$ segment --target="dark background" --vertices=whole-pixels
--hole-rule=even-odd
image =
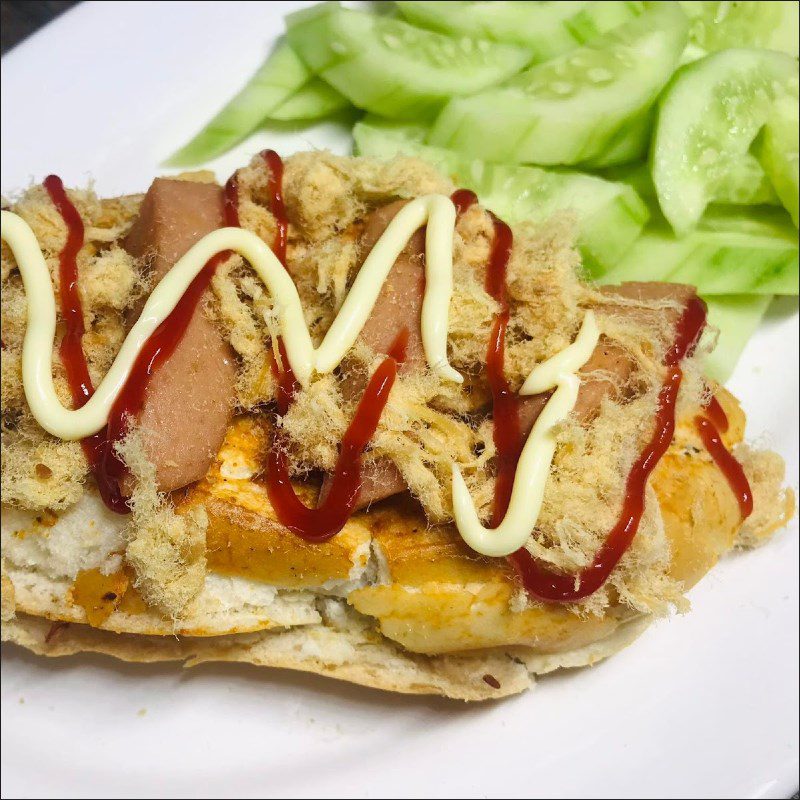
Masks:
[[[72,6],[76,5],[75,0],[29,0],[25,2],[17,0],[1,0],[0,7],[1,53],[6,53],[12,46],[26,37],[47,22]]]
[[[0,51],[4,54],[17,43],[28,36],[44,24],[76,4],[78,0],[0,0],[1,42]],[[795,794],[793,800],[797,800],[799,795]]]

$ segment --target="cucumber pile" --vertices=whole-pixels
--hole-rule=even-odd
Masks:
[[[598,281],[661,280],[695,284],[708,303],[711,319],[720,329],[719,345],[706,366],[711,376],[725,381],[774,294],[798,295],[798,31],[800,2],[618,2],[607,0],[537,2],[505,0],[470,2],[405,1],[375,4],[376,14],[324,2],[286,17],[287,34],[253,78],[209,124],[168,163],[183,166],[201,163],[222,154],[263,124],[310,123],[344,112],[360,117],[353,130],[356,153],[385,158],[405,154],[431,161],[509,222],[542,221],[560,211],[570,211],[577,221],[579,246],[587,276]]]

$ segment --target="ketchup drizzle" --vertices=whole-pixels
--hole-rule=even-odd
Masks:
[[[274,151],[269,149],[262,152],[261,156],[269,169],[268,188],[271,210],[276,222],[277,230],[272,249],[282,264],[286,265],[286,259],[288,220],[283,199],[282,186],[284,166],[281,157]]]
[[[116,453],[115,446],[126,435],[130,419],[138,414],[144,403],[147,385],[152,375],[173,353],[184,334],[217,266],[231,255],[233,251],[224,251],[212,257],[194,279],[173,310],[148,339],[133,364],[127,380],[111,408],[106,428],[82,440],[82,445],[104,502],[111,510],[121,514],[129,513],[130,509],[118,483],[126,473],[125,464]],[[67,196],[60,178],[51,174],[44,180],[44,186],[67,226],[68,234],[66,243],[59,256],[60,298],[61,312],[66,324],[66,333],[59,348],[75,406],[80,407],[86,403],[94,391],[82,345],[82,337],[85,332],[82,309],[77,284],[78,278],[76,256],[84,242],[84,227],[79,213]],[[226,184],[224,192],[224,212],[227,225],[238,227],[238,182],[235,174]]]
[[[374,434],[396,378],[398,366],[403,360],[409,331],[403,329],[393,344],[387,358],[383,360],[370,379],[343,438],[330,489],[323,501],[315,508],[309,508],[298,498],[291,483],[286,450],[279,441],[273,442],[267,461],[266,484],[269,497],[280,522],[306,541],[316,543],[326,542],[341,530],[355,509],[362,482],[361,471],[363,454]],[[281,376],[279,380],[279,414],[283,414],[288,406],[287,398],[289,387],[296,388],[297,383],[281,348]]]
[[[735,495],[740,509],[741,520],[745,519],[753,513],[753,498],[751,488],[748,480],[741,465],[725,446],[713,421],[699,414],[695,419],[695,425],[705,447],[726,479]]]
[[[727,415],[715,395],[711,395],[705,406],[705,414],[711,420],[718,431],[725,434],[729,428],[729,421]]]
[[[43,182],[44,187],[67,227],[67,239],[59,255],[59,302],[66,329],[59,348],[59,352],[66,374],[75,407],[81,408],[95,392],[82,346],[82,338],[85,332],[83,313],[78,286],[77,255],[84,243],[84,226],[79,213],[67,195],[61,179],[55,175],[48,175]],[[81,440],[81,444],[104,503],[112,510],[118,513],[127,513],[129,510],[116,481],[109,480],[103,468],[103,454],[107,446],[105,429]]]
[[[467,211],[471,206],[476,204],[478,201],[477,195],[470,190],[460,189],[453,192],[451,196],[451,202],[455,205],[457,214],[460,215]]]
[[[84,405],[93,394],[94,389],[82,347],[82,338],[85,333],[84,320],[78,285],[77,255],[84,243],[84,226],[79,213],[67,195],[60,178],[55,175],[48,175],[43,184],[51,200],[56,207],[67,228],[67,238],[59,256],[59,301],[66,329],[59,348],[60,355],[65,367],[74,405],[79,408]]]
[[[496,453],[496,473],[491,525],[496,528],[503,520],[509,505],[517,466],[525,441],[520,425],[519,411],[522,400],[512,389],[504,374],[505,337],[509,320],[509,309],[506,290],[507,267],[513,245],[513,233],[508,225],[490,212],[494,235],[487,266],[485,289],[502,308],[493,321],[486,357],[488,379],[492,395],[493,411],[493,437]],[[451,198],[459,215],[463,213],[478,201],[474,192],[462,189],[454,192]]]
[[[738,502],[742,522],[753,513],[753,497],[749,482],[740,463],[725,446],[721,435],[729,430],[729,421],[727,415],[716,397],[712,394],[704,407],[704,413],[697,416],[693,422],[705,447],[726,479]]]
[[[329,540],[341,530],[355,509],[362,482],[361,471],[363,454],[374,434],[396,378],[398,365],[405,360],[409,331],[405,327],[393,342],[388,355],[370,378],[342,441],[329,492],[318,506],[310,509],[297,496],[291,482],[287,451],[276,436],[267,458],[266,481],[267,491],[279,521],[306,541],[319,543]],[[286,267],[287,219],[282,194],[283,164],[276,152],[267,149],[262,155],[270,171],[269,188],[271,211],[277,222],[277,231],[272,250]],[[278,383],[277,402],[279,418],[285,414],[300,387],[291,369],[283,340],[279,337],[277,341],[280,364],[272,359],[272,369]]]
[[[505,340],[510,315],[506,293],[506,273],[513,243],[513,236],[510,226],[491,214],[494,228],[494,239],[489,259],[485,286],[487,291],[501,306],[501,311],[494,318],[487,353],[487,373],[493,400],[493,439],[497,455],[496,462],[497,466],[492,515],[492,524],[495,528],[502,522],[509,505],[518,463],[525,441],[520,425],[519,414],[521,399],[513,390],[504,373]]]
[[[687,304],[677,326],[676,338],[664,358],[667,374],[659,394],[659,403],[653,436],[634,464],[628,476],[621,515],[589,566],[575,574],[558,573],[540,563],[524,547],[508,557],[519,574],[526,589],[539,599],[555,602],[575,601],[587,597],[601,587],[633,541],[643,514],[646,483],[653,470],[670,445],[675,431],[675,408],[682,377],[681,360],[692,352],[705,325],[706,313],[705,304],[698,298],[693,298]]]

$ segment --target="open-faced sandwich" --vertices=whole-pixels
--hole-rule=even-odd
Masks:
[[[596,286],[583,281],[569,215],[511,228],[423,161],[401,157],[387,162],[313,152],[282,159],[268,150],[219,186],[208,172],[154,180],[146,194],[101,200],[90,191],[66,190],[55,175],[31,188],[2,211],[2,637],[46,656],[96,651],[132,661],[237,661],[309,671],[379,688],[476,700],[522,692],[537,673],[595,663],[630,643],[654,618],[689,607],[685,594],[730,548],[759,546],[794,513],[780,456],[743,444],[745,416],[732,395],[704,378],[703,359],[715,341],[702,303],[691,286],[653,283]]]

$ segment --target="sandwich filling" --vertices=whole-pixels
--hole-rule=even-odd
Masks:
[[[691,287],[659,283],[596,287],[581,281],[568,216],[514,230],[419,160],[384,162],[301,153],[284,163],[269,150],[219,187],[202,175],[156,180],[146,195],[106,201],[65,189],[53,175],[3,212],[3,556],[25,613],[160,636],[170,625],[190,636],[330,623],[317,598],[338,597],[341,608],[409,652],[428,654],[523,647],[522,660],[589,645],[638,617],[685,607],[684,592],[731,546],[761,542],[791,515],[793,498],[781,487],[781,460],[741,445],[743,418],[731,395],[702,378],[702,360],[710,345],[703,304]],[[40,543],[51,514],[70,562],[54,566]],[[94,551],[74,533],[88,515],[101,531]],[[50,611],[34,598],[40,574],[53,583]]]

